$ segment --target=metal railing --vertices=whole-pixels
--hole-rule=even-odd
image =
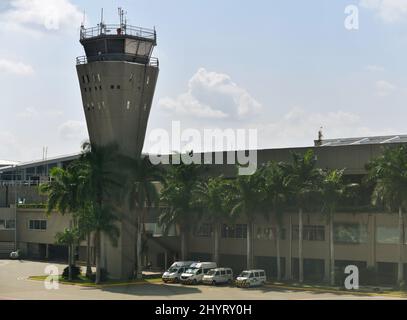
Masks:
[[[101,54],[101,55],[90,57],[84,56],[80,56],[76,58],[76,64],[81,65],[86,64],[90,62],[103,61],[125,61],[139,63],[144,64],[155,67],[159,67],[159,59],[154,57],[150,57],[134,55],[130,54]]]
[[[82,27],[80,35],[81,40],[107,35],[126,35],[148,39],[156,41],[156,32],[154,29],[150,29],[133,26],[128,25],[112,24],[98,24],[97,27],[86,28]]]

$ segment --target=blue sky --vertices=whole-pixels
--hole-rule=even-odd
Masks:
[[[161,69],[148,130],[159,128],[170,129],[172,120],[180,120],[183,128],[195,128],[202,130],[208,128],[258,128],[259,148],[312,145],[319,129],[323,125],[325,138],[406,133],[407,99],[407,0],[314,0],[310,1],[292,0],[243,1],[229,0],[118,1],[46,0],[0,0],[0,38],[3,44],[0,48],[0,159],[26,161],[41,158],[43,146],[48,146],[48,156],[55,156],[77,152],[81,143],[87,136],[75,66],[75,57],[84,54],[79,42],[79,28],[85,10],[87,26],[95,25],[99,22],[100,8],[104,8],[106,22],[117,23],[117,6],[125,7],[129,24],[158,28],[158,45],[156,54],[160,59]],[[349,5],[356,5],[359,10],[359,29],[350,31],[344,27],[345,9]]]

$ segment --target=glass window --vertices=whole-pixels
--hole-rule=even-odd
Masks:
[[[0,220],[0,230],[2,230],[6,229],[6,227],[5,220]]]
[[[47,221],[43,220],[41,221],[40,222],[40,229],[42,230],[46,230],[47,228]]]
[[[15,220],[6,220],[6,229],[15,229]]]
[[[217,276],[221,275],[220,274],[220,272],[218,271],[214,274]]]
[[[221,234],[222,238],[242,239],[248,238],[247,237],[247,224],[227,225],[226,224],[222,226],[222,229]]]
[[[334,226],[334,238],[335,242],[344,243],[363,243],[367,242],[367,226],[362,224],[337,223]]]
[[[197,230],[195,230],[195,237],[202,237],[207,238],[212,236],[213,228],[212,224],[201,224]]]
[[[397,244],[399,241],[399,229],[396,227],[388,227],[380,226],[378,227],[377,228],[377,243],[386,244]]]
[[[325,226],[309,225],[304,225],[303,228],[303,240],[308,241],[325,241]],[[294,224],[292,232],[292,239],[294,240],[298,240],[299,238],[299,226]]]

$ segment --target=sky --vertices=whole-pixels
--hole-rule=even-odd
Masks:
[[[75,66],[75,58],[84,54],[79,41],[79,31],[82,20],[88,26],[95,26],[100,20],[100,10],[104,7],[105,23],[118,23],[117,7],[121,6],[126,10],[129,24],[157,29],[158,45],[154,53],[160,60],[160,73],[148,127],[145,150],[151,148],[150,133],[157,129],[171,130],[172,121],[180,121],[182,129],[194,128],[202,132],[206,129],[258,129],[258,148],[269,148],[311,146],[322,126],[324,138],[406,134],[407,102],[407,0],[251,0],[171,0],[133,1],[89,0],[0,0],[0,159],[23,161],[42,159],[44,146],[48,147],[48,158],[79,152],[81,143],[88,137]],[[344,10],[351,5],[358,9],[358,26],[353,18],[353,30],[345,27],[345,21],[351,15]]]

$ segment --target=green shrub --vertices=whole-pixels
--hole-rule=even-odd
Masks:
[[[73,265],[72,267],[71,265],[72,271],[72,279],[78,279],[78,278],[81,273],[80,267]],[[67,268],[64,268],[62,276],[63,279],[69,279],[69,267],[65,267]]]

